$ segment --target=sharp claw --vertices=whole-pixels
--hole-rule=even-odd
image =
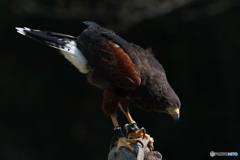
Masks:
[[[154,140],[152,137],[149,139],[149,142],[147,146],[150,150],[151,151],[155,150],[154,149],[154,144],[153,146]]]
[[[150,150],[151,151],[152,151],[154,150],[154,146],[153,145],[148,147]]]
[[[146,129],[144,128],[142,128],[143,132],[143,136],[142,139],[144,139],[146,133]]]
[[[137,140],[135,141],[139,143],[143,146],[142,147],[143,149],[144,145],[141,141]]]
[[[150,151],[153,151],[154,150],[154,146],[152,145],[148,145],[148,149],[149,147]]]

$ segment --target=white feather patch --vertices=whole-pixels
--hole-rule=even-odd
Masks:
[[[87,67],[88,62],[87,60],[78,48],[77,49],[76,42],[72,41],[71,41],[62,48],[58,48],[65,57],[67,59],[78,69],[79,69],[80,72],[85,74],[89,72],[90,71]]]
[[[26,27],[23,28],[17,27],[14,28],[18,31],[17,32],[23,35],[27,35],[26,34],[24,30],[31,31],[31,29]],[[41,31],[39,30],[32,30],[35,31]]]
[[[17,32],[23,35],[27,34],[24,32],[24,28],[22,28],[16,27],[15,30],[16,28]]]
[[[114,47],[119,48],[120,46],[116,44],[114,44]]]

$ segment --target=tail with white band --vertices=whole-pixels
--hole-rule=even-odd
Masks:
[[[89,70],[87,66],[88,61],[77,47],[76,42],[77,38],[69,35],[58,33],[53,32],[43,31],[27,28],[26,27],[22,28],[16,27],[18,33],[45,44],[49,46],[57,49],[61,51],[61,52],[65,57],[67,59],[81,72],[86,74],[87,72],[88,74]]]

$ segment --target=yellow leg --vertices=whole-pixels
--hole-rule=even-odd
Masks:
[[[124,113],[127,118],[129,122],[132,122],[133,120],[129,112],[124,112]]]
[[[131,140],[131,143],[136,143],[137,141],[133,139],[142,138],[150,139],[149,143],[148,145],[150,149],[153,148],[153,138],[149,136],[151,135],[145,133],[145,129],[143,128],[139,129],[136,124],[136,123],[132,118],[129,112],[128,107],[128,106],[131,101],[131,99],[126,97],[125,98],[121,98],[119,103],[118,104],[125,115],[129,122],[126,127],[131,127],[130,131],[127,136],[132,139],[125,139],[124,137],[124,143],[122,139],[123,138],[119,138],[119,141],[118,146],[120,146],[119,143],[122,143],[122,145],[128,141],[125,140]],[[115,150],[118,151],[119,147]],[[128,128],[127,130],[129,131]],[[129,147],[128,148],[131,150]],[[114,121],[113,123],[115,123]]]
[[[114,126],[115,127],[119,126],[119,124],[115,115],[110,115],[111,118]]]
[[[115,152],[118,152],[120,148],[121,147],[123,146],[128,148],[129,149],[133,152],[134,150],[134,148],[128,144],[131,143],[137,143],[135,140],[131,139],[127,139],[124,137],[119,137]],[[114,127],[119,127],[119,124],[117,120],[116,115],[110,115],[111,118],[113,123]]]

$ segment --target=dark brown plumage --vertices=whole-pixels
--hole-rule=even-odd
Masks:
[[[134,141],[124,138],[118,123],[116,110],[119,106],[129,121],[129,132],[137,131],[139,136],[139,129],[130,115],[128,108],[129,103],[133,102],[134,103],[143,110],[150,111],[164,112],[170,114],[175,120],[179,119],[180,100],[168,83],[165,72],[162,66],[154,57],[150,48],[145,50],[135,44],[129,43],[118,36],[112,31],[99,26],[95,22],[86,21],[85,23],[87,27],[78,38],[71,36],[52,32],[48,32],[26,28],[17,28],[18,32],[24,35],[53,47],[59,49],[62,53],[74,66],[87,75],[87,79],[91,84],[96,86],[104,91],[104,97],[102,105],[104,112],[111,117],[114,125],[116,134],[119,138],[119,142],[116,152],[122,144],[132,150],[134,149],[125,142],[130,142],[134,143]],[[148,138],[151,136],[143,134],[143,137]],[[133,139],[135,134],[131,133]]]
[[[171,87],[168,83],[165,72],[161,64],[151,54],[135,44],[129,43],[124,40],[108,29],[103,28],[92,22],[84,22],[88,27],[78,38],[78,47],[89,61],[89,62],[94,69],[92,74],[94,75],[92,79],[96,76],[100,77],[101,81],[90,80],[90,83],[94,81],[93,85],[99,86],[103,89],[114,93],[123,98],[128,97],[139,107],[145,110],[151,111],[168,112],[166,108],[169,104],[175,108],[180,108],[180,103],[179,99]]]

